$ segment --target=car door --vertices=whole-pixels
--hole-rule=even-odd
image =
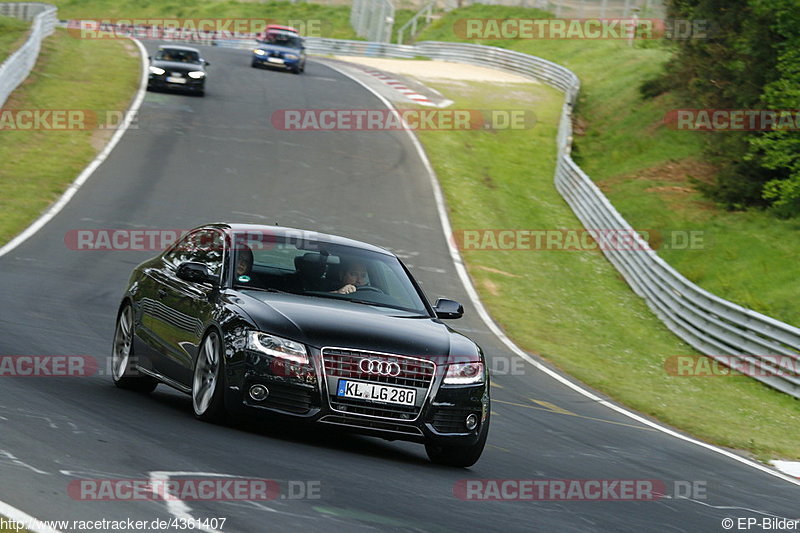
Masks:
[[[210,284],[186,281],[177,277],[177,268],[181,263],[189,261],[205,264],[211,274],[221,281],[224,252],[224,234],[216,228],[205,228],[188,234],[163,256],[164,268],[154,269],[149,272],[156,287],[154,301],[143,307],[143,322],[150,331],[157,349],[153,359],[154,370],[163,376],[187,387],[191,385],[191,377],[195,358],[204,333],[213,316],[219,297],[219,289]]]

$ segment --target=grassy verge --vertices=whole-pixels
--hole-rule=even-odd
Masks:
[[[27,22],[17,19],[8,17],[0,16],[0,65],[9,56],[23,44],[28,30],[30,26]]]
[[[45,41],[39,59],[29,78],[11,96],[5,105],[6,109],[69,110],[90,110],[96,113],[100,123],[104,123],[107,110],[125,111],[139,83],[139,50],[128,40],[83,40],[71,38],[64,30],[59,30]],[[0,131],[0,212],[0,244],[4,244],[23,229],[56,199],[104,145],[112,131],[95,129],[71,131],[41,130]]]
[[[627,286],[599,251],[463,251],[470,275],[493,316],[518,344],[547,358],[572,375],[633,408],[717,444],[750,451],[760,458],[800,458],[800,412],[794,399],[744,377],[707,379],[669,376],[663,367],[668,356],[696,353],[671,333]],[[538,118],[535,128],[515,131],[418,132],[445,192],[454,230],[484,228],[581,228],[580,224],[553,186],[556,128],[563,96],[557,91],[537,85],[528,86],[451,82],[432,86],[454,101],[453,109],[490,109],[500,107],[507,109],[533,108]]]
[[[646,102],[639,96],[638,87],[642,81],[654,77],[671,54],[671,49],[658,45],[631,48],[623,41],[577,40],[503,40],[479,42],[541,56],[574,70],[583,83],[579,105],[575,156],[581,166],[601,187],[618,210],[637,228],[661,230],[662,235],[679,237],[690,231],[699,231],[702,239],[694,249],[683,248],[668,238],[659,252],[664,259],[694,282],[715,294],[794,325],[800,325],[800,254],[800,220],[779,220],[761,211],[729,212],[721,210],[697,193],[691,181],[708,179],[715,170],[702,160],[703,133],[670,130],[663,125],[663,117],[668,110],[679,107],[669,94]],[[453,23],[460,18],[529,18],[550,16],[535,10],[497,6],[477,5],[450,12],[422,33],[418,40],[459,40],[453,32]]]
[[[173,0],[169,2],[162,2],[131,0],[55,0],[50,3],[58,6],[59,17],[63,19],[134,18],[179,18],[194,19],[217,18],[268,19],[278,24],[295,24],[303,34],[318,37],[349,39],[358,39],[350,24],[350,6],[344,5],[331,6],[314,3],[293,3],[286,1],[247,2],[243,1],[195,0]],[[395,17],[399,21],[406,21],[414,12],[409,10],[398,10]],[[319,35],[314,29],[319,28]]]

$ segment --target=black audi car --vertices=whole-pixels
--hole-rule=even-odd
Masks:
[[[161,382],[191,396],[195,417],[219,423],[234,413],[305,421],[379,437],[424,443],[432,462],[463,467],[473,465],[482,453],[489,429],[490,403],[489,375],[482,350],[476,343],[447,326],[443,320],[461,318],[464,309],[456,301],[440,299],[432,306],[404,264],[390,251],[346,238],[280,227],[220,223],[194,228],[163,253],[135,267],[118,310],[112,357],[113,380],[118,387],[150,392]]]
[[[174,45],[162,45],[150,59],[148,85],[148,89],[174,89],[192,92],[199,95],[204,95],[207,72],[205,68],[210,63],[201,57],[199,50],[191,47]]]

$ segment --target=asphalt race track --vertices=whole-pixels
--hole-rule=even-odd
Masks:
[[[392,249],[410,266],[432,300],[443,295],[464,302],[466,315],[451,324],[481,343],[494,369],[493,418],[486,452],[471,470],[431,466],[422,446],[271,424],[225,427],[195,421],[189,398],[162,385],[149,397],[116,389],[108,375],[74,378],[4,378],[0,384],[0,499],[40,519],[150,519],[176,516],[225,517],[224,532],[287,531],[291,526],[310,531],[412,530],[417,531],[615,531],[722,531],[722,518],[797,517],[800,487],[700,447],[658,432],[590,400],[524,363],[518,373],[505,372],[514,356],[490,332],[473,309],[451,263],[426,171],[406,133],[399,132],[284,132],[270,126],[271,112],[288,108],[381,108],[380,102],[360,85],[320,62],[309,61],[305,75],[251,69],[247,51],[205,48],[209,75],[206,98],[164,93],[148,93],[138,122],[62,212],[33,237],[0,259],[0,355],[89,355],[105,364],[110,352],[116,308],[132,267],[155,253],[145,252],[68,250],[63,238],[70,229],[185,229],[216,220],[268,223],[340,234]],[[320,483],[320,498],[255,502],[79,501],[68,495],[68,483],[79,478],[148,479],[152,472],[185,472]],[[706,492],[690,498],[663,497],[657,501],[464,501],[453,495],[454,484],[463,479],[661,480],[673,496],[675,482],[699,482]]]

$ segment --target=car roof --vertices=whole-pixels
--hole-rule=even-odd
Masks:
[[[190,51],[195,52],[199,54],[200,53],[199,49],[191,47],[179,45],[160,45],[159,50],[169,49],[171,50]]]
[[[392,256],[396,257],[394,253],[383,248],[367,243],[344,237],[319,232],[311,230],[287,227],[253,224],[231,223],[211,223],[199,227],[216,227],[227,231],[247,233],[248,232],[262,232],[280,237],[296,238],[298,234],[309,234],[309,240],[318,240],[332,244],[351,247]]]
[[[276,30],[282,30],[292,32],[298,34],[299,34],[299,30],[293,27],[286,26],[280,25],[267,25],[265,29],[265,31]]]
[[[284,30],[278,30],[274,29],[268,31],[264,33],[264,37],[271,36],[279,36],[292,37],[302,39],[302,38],[298,33],[290,31]]]

